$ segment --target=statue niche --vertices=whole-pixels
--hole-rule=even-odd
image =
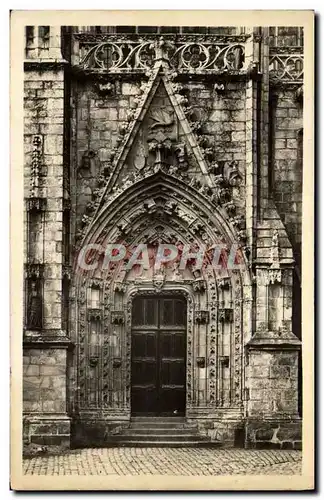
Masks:
[[[172,152],[172,144],[175,142],[176,138],[174,126],[175,123],[174,118],[174,113],[166,109],[157,108],[153,108],[149,116],[149,123],[147,139],[149,153],[154,154],[154,163],[157,165],[163,163],[171,166],[173,157]]]
[[[41,284],[39,279],[29,279],[28,282],[28,291],[27,314],[27,328],[32,329],[42,329],[42,303]]]

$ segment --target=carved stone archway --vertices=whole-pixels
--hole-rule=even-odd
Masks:
[[[80,414],[100,414],[108,418],[130,418],[130,298],[137,293],[158,293],[162,290],[186,294],[188,302],[187,383],[187,417],[204,416],[228,412],[233,416],[243,413],[244,367],[243,338],[247,336],[248,326],[245,321],[243,307],[244,289],[250,286],[249,272],[243,259],[243,270],[228,269],[222,276],[208,266],[197,275],[190,269],[185,276],[167,274],[156,288],[156,278],[151,271],[137,278],[132,271],[125,271],[122,265],[113,265],[107,270],[95,270],[85,273],[76,271],[74,278],[75,308],[75,328],[78,350],[74,361],[77,391],[74,403]],[[186,183],[181,179],[161,170],[130,185],[107,203],[89,229],[83,244],[95,242],[103,246],[110,242],[122,243],[130,247],[142,242],[150,244],[161,237],[165,243],[179,241],[183,244],[195,242],[209,246],[216,245],[221,242],[229,248],[238,239],[235,227],[227,221],[221,206],[215,206],[203,190],[199,192],[195,186]],[[198,371],[197,358],[205,358],[205,367]]]

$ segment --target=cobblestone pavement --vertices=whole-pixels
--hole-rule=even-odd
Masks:
[[[301,464],[302,454],[298,451],[229,449],[225,450],[201,448],[106,448],[102,449],[90,449],[74,450],[66,454],[44,457],[36,457],[23,460],[24,474],[47,475],[107,475],[111,474],[124,475],[157,474],[180,475],[238,475],[254,474],[283,475],[301,474]]]

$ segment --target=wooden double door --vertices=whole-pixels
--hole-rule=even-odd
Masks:
[[[185,414],[186,385],[186,301],[183,297],[160,296],[156,298],[142,296],[134,298],[132,313],[132,342],[131,385],[131,409],[132,415],[171,416],[180,416]]]

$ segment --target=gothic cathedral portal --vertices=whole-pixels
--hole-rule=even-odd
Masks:
[[[122,33],[114,27],[100,33],[81,27],[52,28],[48,53],[31,45],[31,35],[38,27],[27,27],[25,72],[26,104],[25,134],[26,148],[26,234],[24,356],[24,427],[25,445],[105,446],[123,434],[136,418],[180,419],[197,430],[197,434],[220,445],[269,446],[274,437],[279,446],[300,446],[301,419],[298,404],[298,360],[301,346],[298,313],[292,309],[299,292],[301,183],[302,153],[302,35],[298,27],[290,48],[297,51],[299,72],[279,72],[278,61],[286,61],[275,28],[201,28],[204,32],[194,33],[184,26],[162,36],[160,27],[143,34],[144,27],[134,27],[134,33]],[[291,184],[285,205],[280,188],[285,175]],[[295,159],[288,167],[286,144]],[[287,109],[293,118],[280,122]]]

